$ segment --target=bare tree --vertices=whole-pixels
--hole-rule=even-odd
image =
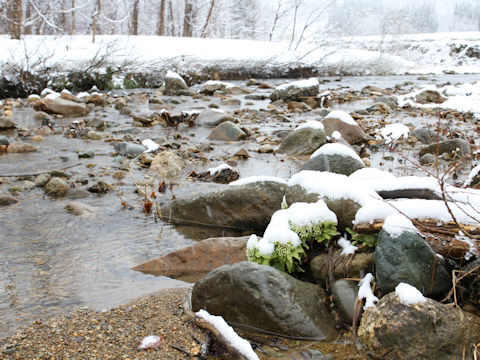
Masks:
[[[162,36],[166,35],[165,27],[166,11],[166,0],[160,0],[160,6],[159,11],[158,18],[157,35]]]
[[[131,35],[138,35],[138,26],[139,10],[139,6],[140,0],[134,0],[133,3],[132,19],[131,28],[131,32],[130,30]]]
[[[23,8],[22,0],[11,0],[8,5],[7,10],[8,25],[9,34],[12,39],[21,39],[22,28]]]
[[[193,1],[191,0],[185,0],[184,18],[183,33],[183,37],[192,37],[193,33],[193,17],[194,19],[193,12]]]
[[[101,0],[96,0],[96,5],[94,9],[94,11],[92,15],[92,24],[91,28],[92,32],[92,42],[95,43],[95,39],[97,32],[99,29],[98,23],[98,19],[100,15],[101,11]]]
[[[290,50],[295,38],[296,32],[297,21],[298,11],[303,1],[304,0],[294,0],[294,7],[293,22],[291,38],[289,45],[289,50]]]
[[[208,28],[210,24],[212,17],[213,12],[215,5],[215,0],[211,0],[209,9],[207,17],[201,34],[201,37],[204,38],[206,37]]]

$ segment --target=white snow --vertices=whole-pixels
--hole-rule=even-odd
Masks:
[[[258,176],[253,176],[237,180],[229,183],[230,186],[239,186],[257,182],[276,182],[284,184],[287,184],[287,181],[284,179],[272,176],[262,175]]]
[[[384,138],[386,143],[389,144],[398,140],[403,137],[403,139],[407,139],[409,134],[409,129],[406,125],[402,124],[388,124],[380,130],[380,135]]]
[[[320,222],[328,221],[337,223],[336,215],[330,210],[322,200],[315,203],[308,203],[298,202],[293,204],[287,209],[276,211],[271,218],[270,222],[265,231],[262,239],[257,241],[251,237],[251,245],[258,248],[261,255],[266,256],[270,256],[273,252],[275,248],[275,244],[290,244],[294,247],[301,246],[301,241],[298,235],[289,228],[291,224],[299,226],[310,226]]]
[[[356,171],[349,176],[350,179],[357,181],[363,181],[367,185],[371,184],[371,182],[378,182],[379,187],[384,184],[389,182],[397,178],[393,174],[376,168],[366,167],[368,168],[363,168]],[[378,191],[375,186],[370,186],[374,191]]]
[[[206,311],[202,309],[194,314],[215,327],[218,331],[230,344],[233,347],[240,353],[248,360],[259,360],[258,356],[253,350],[249,342],[238,335],[225,321],[221,316],[216,316],[210,314]]]
[[[419,303],[423,303],[427,301],[427,300],[420,291],[413,286],[403,282],[396,285],[395,292],[399,299],[402,304],[407,305],[413,305]]]
[[[343,144],[339,143],[327,143],[322,146],[318,149],[311,155],[310,160],[320,155],[338,155],[344,157],[350,157],[362,162],[361,158],[357,154],[352,148]]]
[[[42,98],[38,95],[36,94],[32,94],[28,96],[27,99],[30,102],[36,101]]]
[[[452,221],[451,216],[443,201],[439,200],[409,199],[403,199],[399,200],[387,200],[371,202],[367,204],[358,210],[355,217],[354,224],[363,223],[372,223],[377,220],[384,220],[390,215],[399,212],[406,215],[409,218],[418,220],[435,219],[441,222],[447,222]],[[479,223],[468,214],[476,214],[480,209],[475,207],[471,204],[462,204],[458,202],[449,202],[448,204],[457,220],[460,223],[468,225],[474,225]]]
[[[302,130],[300,129],[310,128],[315,130],[319,129],[320,130],[324,130],[324,127],[322,123],[318,121],[314,120],[311,120],[301,124],[295,128],[295,131]]]
[[[319,83],[318,79],[314,78],[313,78],[308,79],[295,81],[288,83],[282,84],[276,87],[274,91],[280,91],[285,90],[292,87],[293,88],[299,88],[318,87]]]
[[[358,297],[360,300],[365,299],[365,304],[363,308],[365,310],[370,307],[374,306],[376,302],[378,302],[379,299],[373,294],[370,284],[373,279],[373,274],[369,273],[365,275],[365,276],[359,283]]]
[[[252,250],[257,246],[258,242],[258,237],[254,234],[252,234],[249,238],[247,244],[247,248],[248,250]]]
[[[169,70],[168,70],[165,76],[165,78],[181,80],[184,84],[185,83],[184,79],[177,73],[173,71]]]
[[[357,202],[362,206],[364,206],[373,201],[377,201],[381,200],[380,196],[374,191],[360,182],[355,181],[350,179],[344,175],[327,172],[323,172],[307,170],[304,170],[292,176],[288,183],[289,186],[299,185],[309,193],[314,193],[323,198],[336,199],[350,199]]]
[[[222,164],[216,167],[207,169],[207,170],[210,174],[212,176],[222,171],[223,170],[230,169],[231,171],[232,167],[227,164]]]
[[[343,237],[342,237],[338,240],[337,244],[342,248],[342,251],[340,255],[350,255],[354,254],[358,247],[353,245],[352,244],[351,242]]]
[[[467,177],[467,178],[464,183],[463,186],[466,187],[470,185],[475,177],[477,176],[480,171],[480,164],[478,164],[472,169]]]
[[[147,349],[157,344],[161,339],[159,336],[153,335],[149,335],[142,340],[141,343],[139,347],[141,349]]]
[[[397,213],[388,216],[385,220],[384,224],[382,228],[385,231],[393,238],[399,237],[403,232],[418,233],[418,231],[414,225],[413,225],[412,221],[405,216],[399,213]]]
[[[421,108],[437,108],[452,109],[464,112],[471,112],[478,118],[480,118],[480,82],[476,82],[474,83],[466,83],[459,85],[449,85],[438,88],[433,85],[429,85],[407,94],[398,96],[398,102],[400,107],[407,105],[409,105]],[[445,96],[447,100],[440,104],[429,103],[425,104],[420,104],[415,101],[415,96],[426,90],[434,90]]]
[[[322,45],[306,42],[301,43],[297,50],[289,50],[289,41],[266,41],[188,38],[151,36],[131,36],[105,35],[97,36],[94,44],[90,35],[66,36],[47,36],[25,35],[21,41],[11,39],[6,35],[0,35],[0,46],[3,50],[0,56],[0,66],[3,70],[8,64],[35,72],[46,68],[57,69],[60,73],[72,70],[84,70],[96,59],[105,57],[107,61],[105,66],[124,67],[124,71],[164,71],[169,68],[181,73],[207,68],[213,65],[235,68],[241,66],[262,66],[267,71],[281,68],[286,71],[293,66],[312,66],[326,74],[363,75],[384,75],[413,73],[420,74],[435,73],[440,74],[445,70],[452,70],[458,73],[480,73],[480,65],[477,58],[469,58],[463,53],[451,54],[451,46],[476,46],[479,42],[480,32],[466,32],[384,36],[347,37],[332,39]],[[40,64],[37,69],[31,68],[31,64]]]
[[[334,110],[329,113],[329,114],[324,117],[327,118],[332,118],[337,119],[347,124],[355,126],[358,126],[357,122],[346,112],[342,110]]]
[[[159,145],[152,140],[150,139],[146,139],[142,141],[142,145],[146,147],[147,149],[142,153],[146,153],[153,152],[159,149]]]
[[[342,136],[340,132],[336,130],[332,132],[331,137],[332,139],[339,140]]]
[[[477,250],[475,243],[475,240],[466,236],[460,230],[460,233],[454,237],[456,239],[465,243],[469,246],[469,251],[465,253],[464,258],[466,261],[470,260],[472,256],[476,256],[480,255]]]

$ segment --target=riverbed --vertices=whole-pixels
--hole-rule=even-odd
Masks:
[[[239,106],[223,105],[219,97],[196,99],[184,96],[176,98],[160,95],[156,89],[137,89],[133,90],[115,90],[109,94],[109,98],[125,97],[134,115],[159,111],[167,104],[170,111],[203,110],[214,105],[233,114],[250,134],[248,140],[240,142],[211,142],[207,137],[212,128],[182,124],[176,128],[159,125],[148,128],[132,126],[132,116],[120,114],[112,105],[93,108],[89,116],[102,118],[107,124],[103,140],[90,140],[64,137],[63,131],[71,126],[72,119],[54,119],[58,133],[46,136],[40,143],[27,138],[21,140],[39,147],[39,153],[0,154],[0,195],[11,195],[10,189],[15,186],[23,186],[25,191],[14,193],[20,202],[0,209],[0,337],[10,335],[35,320],[61,316],[71,311],[86,308],[97,310],[107,309],[165,288],[191,286],[185,282],[164,277],[156,277],[131,270],[135,266],[208,237],[242,234],[222,229],[210,229],[172,226],[142,212],[143,198],[137,192],[132,180],[146,180],[155,189],[162,180],[150,174],[136,162],[121,161],[113,149],[113,142],[122,139],[134,141],[150,138],[167,147],[187,152],[190,148],[201,149],[207,144],[214,148],[208,152],[202,152],[203,158],[186,155],[186,168],[178,178],[166,180],[171,187],[164,193],[157,193],[159,204],[174,197],[189,196],[195,193],[209,191],[226,185],[198,182],[187,176],[193,171],[198,173],[222,164],[240,149],[245,148],[251,156],[246,160],[239,160],[234,168],[243,177],[258,175],[269,175],[287,179],[301,168],[302,160],[294,159],[282,154],[256,152],[261,144],[268,142],[276,149],[281,141],[277,133],[293,130],[302,121],[318,119],[319,115],[313,112],[295,113],[283,109],[273,117],[268,110],[270,100],[256,101],[245,99],[245,95],[234,95],[242,102]],[[77,216],[65,210],[65,204],[76,199],[47,197],[42,189],[29,186],[25,181],[33,181],[32,173],[63,168],[71,175],[70,182],[80,189],[100,179],[112,185],[113,189],[107,193],[79,199],[96,210],[91,216]],[[419,85],[472,82],[479,79],[477,75],[433,75],[420,78],[416,76],[384,77],[357,77],[325,78],[320,90],[357,91],[367,85],[388,88],[408,82]],[[400,162],[395,154],[390,161],[384,161],[385,151],[371,156],[373,166],[408,176],[419,171],[413,167]],[[28,106],[19,106],[14,109],[13,120],[27,130],[38,129],[41,124],[33,118],[34,110]],[[397,121],[417,126],[436,123],[435,117],[415,117],[399,111]],[[360,110],[373,104],[374,100],[364,100],[334,104],[331,108],[349,111]],[[94,150],[94,158],[79,159],[78,152],[82,150]],[[120,181],[112,176],[118,170],[127,172],[127,177]],[[254,88],[254,94],[268,96],[272,90]],[[372,122],[386,117],[371,115],[367,120]],[[286,80],[264,80],[274,86]],[[163,106],[149,101],[154,98],[162,100]],[[17,133],[4,132],[3,135],[18,137]],[[389,123],[395,120],[393,115],[388,118]],[[244,82],[233,82],[244,87]]]

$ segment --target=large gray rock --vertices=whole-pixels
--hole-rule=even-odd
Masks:
[[[221,316],[228,322],[244,325],[289,336],[312,338],[320,340],[332,340],[336,338],[337,334],[333,320],[326,304],[326,294],[319,286],[298,280],[273,268],[246,261],[232,265],[223,266],[211,272],[203,279],[196,283],[192,291],[192,307],[194,311],[204,309],[212,314]]]
[[[360,169],[365,168],[365,164],[360,160],[349,156],[345,156],[337,154],[321,154],[312,158],[303,165],[302,170],[306,170],[325,171],[346,175],[348,176],[354,172]]]
[[[447,100],[446,98],[441,95],[438,91],[434,90],[426,90],[420,93],[421,94],[416,95],[415,100],[416,102],[421,104],[434,103],[438,104],[442,103]]]
[[[417,128],[413,131],[412,135],[424,144],[428,145],[429,144],[436,143],[437,141],[437,137],[439,142],[444,141],[447,139],[442,135],[437,133],[437,131],[428,129],[429,128]]]
[[[419,155],[422,156],[427,153],[437,154],[437,150],[439,155],[446,153],[453,155],[454,154],[457,156],[461,157],[467,154],[471,151],[471,147],[469,143],[465,140],[461,139],[453,139],[449,140],[443,141],[426,146],[420,150]]]
[[[82,117],[88,115],[90,109],[84,104],[75,102],[58,97],[54,99],[45,98],[37,101],[34,105],[34,109],[38,111],[42,111],[53,114],[59,114],[65,117]]]
[[[273,101],[282,100],[285,102],[296,101],[303,101],[306,97],[317,96],[319,92],[319,84],[318,80],[314,79],[310,79],[308,80],[303,80],[295,81],[290,83],[279,85],[274,91],[269,98]]]
[[[295,156],[305,155],[309,155],[326,143],[326,135],[324,130],[318,129],[308,128],[304,128],[299,130],[295,131],[287,136],[283,141],[281,145],[279,150],[280,152]]]
[[[233,122],[233,117],[227,113],[222,110],[214,109],[209,109],[201,112],[198,116],[195,121],[196,124],[207,126],[211,126],[213,127],[218,125],[226,121],[230,121]]]
[[[425,302],[412,305],[404,305],[395,293],[390,293],[382,298],[375,306],[369,308],[364,312],[358,332],[361,341],[367,349],[370,355],[377,359],[422,360],[434,359],[439,360],[463,359],[462,354],[465,349],[465,359],[472,359],[472,344],[480,343],[480,318],[448,305],[442,304],[430,299]]]
[[[376,277],[380,290],[384,293],[388,293],[394,290],[399,283],[404,282],[409,284],[415,287],[426,296],[433,297],[442,297],[449,291],[452,285],[449,271],[443,258],[438,257],[432,249],[420,235],[411,232],[405,231],[398,236],[393,236],[383,229],[379,234],[378,243],[375,253]]]
[[[177,224],[183,224],[213,226],[244,230],[265,230],[274,212],[280,209],[287,185],[276,182],[267,182],[263,181],[239,186],[229,186],[224,190],[204,194],[191,198],[177,199],[162,207],[162,213],[164,220]]]
[[[69,188],[67,182],[59,178],[55,177],[52,177],[45,186],[45,192],[47,195],[58,196],[65,196],[67,193]]]
[[[188,87],[183,78],[178,74],[174,72],[170,71],[168,71],[165,78],[165,94],[171,96],[187,95],[188,93]]]
[[[333,131],[337,131],[341,134],[342,138],[350,144],[353,144],[366,141],[368,137],[364,131],[357,125],[350,124],[345,122],[340,119],[333,117],[327,117],[322,120],[324,127],[327,136],[332,136]]]
[[[235,124],[230,121],[225,121],[220,124],[214,128],[210,134],[209,133],[208,139],[212,140],[229,141],[236,141],[241,140],[246,138],[246,133]]]

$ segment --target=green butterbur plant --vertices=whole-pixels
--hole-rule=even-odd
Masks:
[[[360,248],[373,249],[377,246],[378,240],[378,233],[366,234],[360,234],[351,229],[347,227],[345,230],[351,237],[351,241],[352,245],[360,247]]]
[[[323,201],[315,203],[293,203],[290,208],[278,211],[273,215],[269,225],[266,230],[263,238],[259,240],[255,235],[250,236],[247,246],[247,256],[248,260],[263,265],[268,265],[280,270],[290,273],[297,272],[303,272],[303,260],[306,255],[306,251],[312,243],[316,242],[328,248],[331,240],[338,234],[336,227],[337,222],[335,214],[328,209]]]

